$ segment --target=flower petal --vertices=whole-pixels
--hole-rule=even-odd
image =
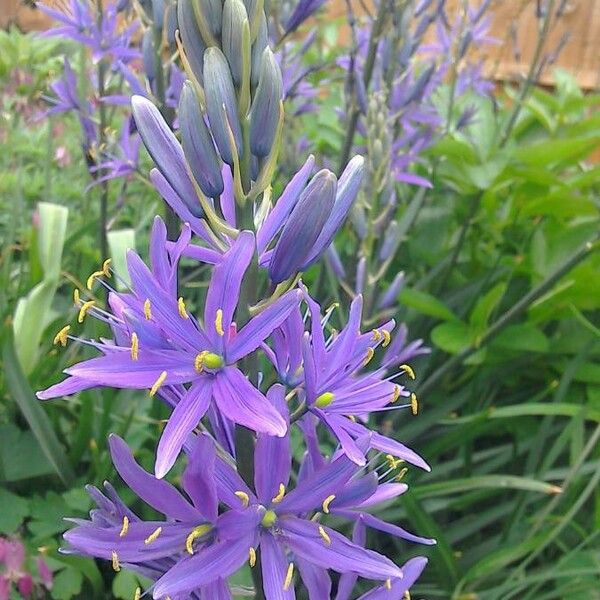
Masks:
[[[361,596],[358,600],[402,600],[405,596],[405,592],[409,590],[419,577],[427,564],[428,560],[424,557],[415,557],[405,563],[402,567],[403,578],[392,580],[391,590],[384,586],[379,587]]]
[[[289,481],[292,459],[291,455],[289,435],[279,437],[266,434],[258,434],[255,448],[254,461],[255,466],[254,481],[257,496],[262,503],[270,503],[272,498],[277,495],[281,484],[287,486]],[[285,388],[277,383],[268,390],[267,397],[272,404],[284,418],[289,428],[289,413],[285,397]]]
[[[326,598],[331,598],[331,592],[332,582],[327,570],[297,556],[295,559],[303,583],[308,593],[309,600],[320,600]]]
[[[299,291],[293,290],[284,295],[276,302],[251,319],[237,334],[234,339],[230,342],[226,355],[228,363],[234,363],[258,348],[263,341],[278,327],[285,321],[295,307],[298,306],[299,298]]]
[[[340,573],[351,572],[366,578],[385,580],[389,578],[403,577],[401,571],[397,566],[384,556],[356,545],[342,535],[328,527],[322,526],[329,539],[329,544],[321,537],[318,524],[313,522],[293,517],[287,517],[279,521],[282,532],[282,537],[292,551],[306,560],[322,567],[331,569]]]
[[[261,554],[262,578],[265,595],[269,600],[295,600],[295,596],[294,585],[289,585],[287,589],[284,589],[288,567],[288,563],[284,551],[270,533],[266,533],[261,536],[260,546]]]
[[[36,392],[37,399],[44,400],[70,395],[87,389],[96,387],[98,384],[82,378],[72,376],[44,390]]]
[[[129,448],[123,440],[115,434],[110,434],[109,439],[109,445],[114,466],[121,477],[125,482],[145,503],[171,518],[183,521],[196,522],[203,521],[200,513],[170,484],[163,480],[157,479],[137,464]]]
[[[426,538],[415,535],[396,525],[384,521],[368,513],[361,513],[363,521],[367,526],[411,542],[427,545],[436,545],[436,540],[431,538]]]
[[[241,537],[236,540],[228,540],[211,545],[198,551],[192,556],[180,561],[170,569],[157,581],[153,591],[153,598],[157,600],[169,595],[184,594],[189,593],[198,588],[209,584],[219,579],[228,577],[244,564],[248,557],[248,548],[253,545],[253,538]]]
[[[188,435],[190,434],[207,411],[212,395],[211,379],[207,377],[201,377],[195,382],[181,399],[171,414],[161,436],[158,446],[155,465],[155,476],[160,479],[164,477],[174,464]]]
[[[214,397],[218,407],[229,419],[256,431],[282,437],[286,434],[287,426],[284,419],[268,401],[248,380],[236,367],[227,367],[218,372],[215,378],[214,391]]]

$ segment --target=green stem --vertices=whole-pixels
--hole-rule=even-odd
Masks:
[[[537,300],[549,291],[559,280],[593,252],[597,249],[600,236],[596,237],[588,242],[544,281],[532,290],[494,322],[480,338],[459,353],[453,356],[429,376],[418,389],[419,394],[423,395],[430,391],[443,377],[486,344],[496,337],[503,329],[524,312]]]

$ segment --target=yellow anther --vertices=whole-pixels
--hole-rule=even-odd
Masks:
[[[150,397],[153,397],[157,392],[164,382],[167,376],[167,372],[163,370],[151,388],[149,393]]]
[[[192,556],[194,552],[193,548],[193,544],[194,540],[204,535],[210,531],[212,527],[207,524],[203,524],[193,529],[187,537],[186,540],[186,551]]]
[[[406,467],[402,468],[396,477],[397,482],[398,481],[401,481],[404,477],[408,471],[408,469],[409,468]]]
[[[137,587],[134,594],[134,600],[140,600],[141,596],[141,588],[139,587]]]
[[[411,600],[411,595],[409,591],[407,589],[404,593],[404,600]]]
[[[399,398],[401,394],[401,390],[400,386],[396,384],[395,386],[394,384],[394,389],[391,401],[389,402],[394,403],[399,399]]]
[[[382,335],[380,330],[376,329],[374,329],[372,333],[373,333],[373,338],[372,336],[373,341],[378,342],[382,339]]]
[[[274,497],[272,499],[272,503],[280,503],[283,498],[285,494],[286,490],[284,483],[280,483],[279,486],[278,494]]]
[[[88,278],[86,284],[86,286],[88,290],[92,290],[93,284],[96,278],[100,277],[105,273],[101,270],[97,271],[94,271]]]
[[[80,301],[80,293],[78,288],[75,288],[73,292],[73,300],[75,305],[79,305]]]
[[[333,493],[332,495],[330,495],[323,501],[322,505],[322,509],[325,514],[329,514],[330,511],[329,508],[330,505],[336,497]]]
[[[189,316],[186,310],[184,299],[181,297],[179,297],[178,302],[178,311],[180,316],[185,319],[189,319]]]
[[[391,340],[391,336],[390,332],[386,330],[382,330],[383,341],[382,346],[382,347],[386,347],[390,344]]]
[[[147,321],[152,319],[151,304],[150,300],[146,299],[144,302],[143,309],[144,315]]]
[[[347,418],[351,421],[355,423],[356,421],[356,417],[353,415],[347,415]]]
[[[218,335],[220,336],[224,336],[223,323],[223,310],[219,308],[216,312],[215,319],[215,329]]]
[[[387,590],[391,590],[392,588],[392,583],[390,578],[387,578],[385,582],[385,586]]]
[[[277,514],[272,510],[267,510],[263,516],[262,520],[261,521],[261,525],[266,528],[269,528],[273,526],[277,520]]]
[[[224,363],[223,358],[217,354],[205,350],[196,355],[194,362],[194,367],[197,372],[200,373],[203,371],[204,367],[208,367],[210,369],[218,369],[222,367]]]
[[[137,334],[134,331],[131,335],[131,359],[135,361],[138,360],[139,346],[139,342]]]
[[[288,590],[292,582],[293,575],[294,571],[294,565],[293,563],[289,563],[283,587],[283,590],[286,591]]]
[[[400,370],[405,372],[409,377],[410,379],[414,380],[416,377],[414,370],[410,366],[406,364],[403,364],[399,366]]]
[[[160,535],[162,531],[162,527],[157,527],[144,541],[144,545],[148,545],[155,541]]]
[[[415,393],[411,393],[410,398],[411,410],[413,415],[417,415],[418,411],[418,402],[417,397]]]
[[[197,354],[195,358],[194,365],[195,370],[199,373],[202,372],[204,363],[204,356],[209,352],[207,351],[203,351],[198,354]]]
[[[68,335],[71,328],[69,324],[60,330],[55,336],[53,342],[54,346],[59,343],[64,347],[67,345]]]
[[[127,534],[129,527],[129,520],[127,516],[124,516],[121,530],[119,534],[119,537],[123,537]]]
[[[112,261],[109,257],[108,259],[107,258],[103,263],[102,268],[102,272],[105,277],[109,278],[111,277],[110,268]]]
[[[318,529],[320,535],[324,542],[327,546],[331,545],[331,539],[330,537],[322,526],[320,525]]]
[[[248,494],[246,492],[242,491],[236,491],[235,494],[241,501],[244,507],[248,507],[250,499]]]
[[[256,563],[256,552],[254,548],[250,546],[249,551],[249,563],[250,567],[254,567]]]
[[[318,408],[325,408],[331,404],[334,400],[335,396],[332,392],[324,392],[317,397],[315,401],[315,406]]]
[[[79,323],[83,323],[85,317],[88,311],[95,305],[95,301],[92,300],[84,302],[81,306],[80,309],[78,316],[78,321]]]
[[[372,359],[374,356],[375,352],[373,348],[371,347],[370,346],[367,350],[366,356],[364,362],[365,367]]]
[[[112,567],[115,572],[121,571],[120,570],[120,565],[118,556],[117,552],[113,550],[112,553]]]

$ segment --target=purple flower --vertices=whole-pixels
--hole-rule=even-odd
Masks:
[[[286,35],[292,32],[300,26],[305,21],[316,12],[319,8],[325,4],[325,0],[298,0],[293,11],[290,15],[285,24],[285,31]]]
[[[109,322],[115,335],[114,342],[92,343],[104,356],[82,362],[64,370],[69,376],[65,381],[37,394],[40,399],[52,398],[97,386],[137,389],[150,388],[150,395],[159,394],[163,386],[182,390],[183,395],[175,407],[159,441],[155,470],[158,477],[164,476],[173,464],[186,438],[214,402],[222,414],[234,422],[258,431],[280,436],[285,434],[286,424],[280,415],[237,367],[236,363],[259,347],[275,328],[281,325],[299,301],[298,290],[289,292],[249,321],[238,332],[233,319],[239,297],[242,279],[255,251],[254,236],[249,232],[241,232],[237,239],[214,268],[205,303],[203,325],[187,311],[183,298],[177,298],[176,274],[179,257],[189,242],[190,230],[186,228],[177,243],[168,250],[165,225],[157,217],[150,249],[152,272],[134,251],[128,253],[128,268],[133,290],[128,294],[111,293],[109,299],[112,314],[98,309],[88,302],[82,305],[80,316],[88,311]]]
[[[123,566],[155,581],[188,557],[214,541],[218,502],[215,482],[216,460],[212,442],[203,436],[198,439],[182,478],[183,494],[170,484],[146,472],[135,460],[130,450],[122,439],[113,434],[108,438],[114,467],[128,487],[147,505],[164,515],[164,519],[146,521],[141,519],[125,505],[115,490],[107,481],[104,485],[104,493],[93,486],[86,488],[97,507],[90,512],[90,520],[70,519],[76,526],[64,535],[67,545],[62,551],[110,560],[116,571]],[[208,585],[196,589],[190,597],[196,599],[212,598],[231,599],[226,581],[217,579]]]
[[[303,367],[302,372],[302,387],[299,392],[305,404],[306,410],[314,415],[330,430],[350,459],[360,465],[365,464],[365,454],[356,441],[370,432],[361,421],[368,413],[395,409],[416,408],[416,397],[393,380],[401,375],[413,372],[408,365],[402,365],[400,372],[387,375],[387,367],[395,366],[395,354],[386,361],[383,367],[371,372],[363,372],[364,367],[370,362],[379,346],[387,347],[392,341],[393,320],[370,332],[362,334],[360,328],[362,309],[362,297],[358,296],[351,305],[348,323],[339,333],[326,339],[324,332],[328,317],[322,320],[320,306],[305,292],[305,298],[309,306],[311,319],[310,333],[305,333],[302,342]],[[370,447],[395,456],[426,470],[431,470],[426,462],[416,453],[399,442],[373,431],[370,436]],[[403,397],[412,399],[409,403],[396,406],[396,402]],[[299,344],[298,339],[290,339],[289,343]]]
[[[352,542],[331,528],[310,517],[316,512],[327,511],[324,505],[331,496],[341,492],[358,470],[357,466],[341,453],[328,464],[308,475],[288,493],[287,488],[290,478],[291,458],[289,437],[277,438],[259,433],[254,456],[254,490],[250,489],[234,470],[218,458],[217,493],[221,502],[230,508],[217,521],[217,537],[214,543],[201,549],[169,570],[155,585],[154,598],[188,593],[217,579],[231,575],[247,561],[254,567],[256,551],[260,547],[263,585],[266,598],[270,600],[295,597],[292,582],[296,566],[311,597],[326,598],[329,579],[325,570],[330,569],[342,573],[354,573],[366,578],[384,581],[402,577],[402,571],[387,558]],[[282,386],[276,385],[269,390],[268,397],[288,420],[287,407]]]

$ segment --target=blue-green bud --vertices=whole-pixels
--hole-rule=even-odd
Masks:
[[[219,196],[223,190],[223,181],[221,173],[221,162],[216,152],[212,138],[204,119],[196,93],[191,82],[186,80],[182,90],[179,107],[179,118],[184,154],[196,181],[203,192],[209,197]]]
[[[177,7],[177,15],[179,32],[187,60],[195,78],[201,85],[203,80],[203,58],[206,47],[204,43],[196,21],[193,5],[193,0],[178,0]]]
[[[206,38],[212,36],[217,37],[221,34],[222,16],[222,0],[193,0],[195,13],[199,28],[203,35],[204,41],[207,45],[212,45],[213,40]]]
[[[222,37],[222,45],[223,51],[228,60],[230,67],[233,80],[235,84],[239,87],[242,79],[243,63],[243,33],[244,27],[248,27],[248,16],[246,9],[242,0],[225,0],[223,8]]]
[[[266,156],[270,153],[275,137],[280,115],[280,102],[282,97],[283,87],[281,70],[270,48],[266,48],[263,54],[259,80],[254,96],[250,113],[250,146],[253,154],[260,157]]]
[[[144,70],[147,78],[151,83],[155,80],[157,67],[156,60],[156,54],[154,44],[154,33],[152,29],[147,29],[144,34],[142,40],[142,58]]]
[[[242,140],[241,127],[238,115],[235,91],[227,59],[218,47],[210,47],[204,53],[204,87],[206,98],[206,106],[211,129],[218,149],[224,161],[230,165],[234,164],[232,150],[230,143],[229,126],[231,129],[238,155],[242,152]]]
[[[260,23],[257,35],[252,46],[252,56],[251,79],[252,86],[254,87],[258,84],[263,54],[269,43],[268,32],[268,28],[265,14],[263,12],[260,16]]]

